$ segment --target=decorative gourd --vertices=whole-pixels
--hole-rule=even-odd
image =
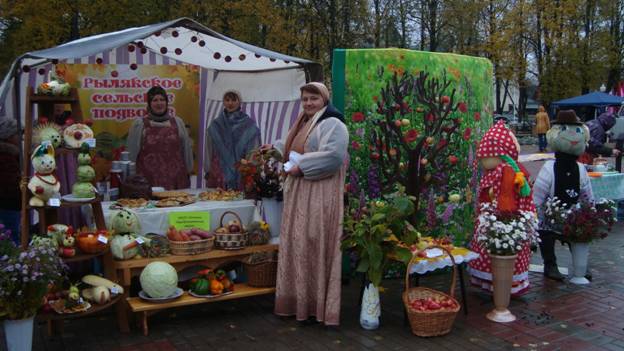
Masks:
[[[77,176],[78,180],[72,187],[72,194],[77,198],[91,198],[95,197],[96,191],[92,183],[91,183],[95,177],[95,170],[91,166],[91,157],[89,153],[89,146],[87,143],[83,143],[80,150],[78,157],[79,166],[77,170]]]
[[[54,173],[56,166],[54,155],[54,149],[52,145],[47,144],[43,144],[36,147],[31,158],[32,165],[35,172],[28,184],[28,188],[33,194],[29,202],[30,206],[37,207],[43,207],[49,199],[59,192],[60,188],[60,183]]]
[[[112,213],[109,221],[110,225],[110,229],[114,231],[116,234],[135,233],[140,233],[140,224],[138,216],[133,212],[127,209],[122,209]]]
[[[135,242],[136,238],[135,236],[130,234],[124,235],[115,235],[111,240],[110,245],[112,254],[115,259],[121,260],[125,260],[130,259],[134,257],[138,254],[138,246],[127,248],[126,247]]]
[[[140,277],[140,283],[143,290],[146,294],[153,298],[165,298],[174,294],[176,290],[178,282],[178,277],[176,269],[168,263],[159,261],[148,264],[142,271]]]
[[[84,124],[77,123],[69,126],[63,131],[63,137],[66,145],[70,148],[77,148],[81,147],[86,140],[94,137],[94,134],[90,127]]]
[[[62,132],[60,127],[53,123],[45,122],[47,123],[39,123],[33,130],[33,144],[38,145],[46,141],[50,142],[54,148],[58,148],[61,146],[63,139],[61,135]]]

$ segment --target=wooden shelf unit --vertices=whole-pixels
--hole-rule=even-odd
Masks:
[[[274,288],[255,288],[242,284],[235,284],[235,293],[214,298],[196,298],[186,294],[179,299],[166,303],[151,303],[129,295],[132,277],[139,276],[144,267],[155,261],[162,261],[170,264],[179,271],[191,266],[202,265],[212,268],[216,268],[226,263],[233,262],[239,262],[253,253],[262,252],[272,252],[278,250],[278,245],[274,244],[251,246],[238,250],[213,250],[203,254],[183,256],[179,255],[172,255],[156,258],[150,258],[134,259],[112,262],[113,274],[109,279],[116,281],[124,288],[124,300],[116,305],[118,327],[124,332],[129,332],[129,312],[142,312],[142,327],[147,334],[147,312],[152,312],[164,309],[192,304],[227,300],[256,295],[267,294],[274,292]]]

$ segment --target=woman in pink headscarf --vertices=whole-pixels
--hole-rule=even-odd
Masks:
[[[294,167],[287,169],[287,177],[284,184],[284,207],[281,226],[275,313],[282,316],[295,316],[298,321],[305,321],[312,317],[326,325],[338,326],[340,315],[341,271],[342,254],[339,242],[342,235],[343,195],[348,143],[348,132],[343,120],[343,115],[330,104],[328,88],[321,83],[310,83],[301,87],[301,98],[303,109],[289,133],[285,142],[277,142],[275,146]],[[302,155],[296,159],[292,158],[295,152]]]

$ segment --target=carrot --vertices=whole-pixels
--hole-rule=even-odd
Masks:
[[[123,247],[123,251],[125,251],[134,248],[138,246],[138,242],[135,240],[134,240],[128,244],[127,245]]]

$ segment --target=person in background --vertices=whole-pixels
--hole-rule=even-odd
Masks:
[[[11,235],[15,243],[19,244],[19,232],[21,201],[21,192],[19,186],[21,176],[19,143],[20,141],[16,120],[11,118],[2,118],[0,121],[0,166],[0,182],[2,190],[0,193],[0,223],[4,224],[5,228],[11,230]]]
[[[127,144],[130,160],[136,162],[136,171],[148,179],[151,185],[162,187],[168,190],[190,188],[190,179],[189,175],[193,167],[193,159],[191,141],[186,129],[184,121],[180,118],[171,116],[168,109],[168,98],[166,92],[163,88],[156,86],[149,89],[147,96],[148,104],[147,108],[148,114],[145,118],[136,119],[130,128],[127,140]]]
[[[545,152],[547,145],[546,134],[550,128],[550,122],[548,114],[545,110],[544,106],[540,105],[538,109],[538,113],[536,115],[536,132],[538,136],[538,143],[540,152]]]
[[[237,162],[246,157],[249,152],[260,147],[260,131],[254,120],[241,110],[242,97],[240,93],[230,89],[223,96],[224,109],[216,119],[211,122],[206,135],[204,158],[204,168],[207,187],[240,190],[244,190],[240,175],[235,166]]]
[[[589,164],[593,164],[593,159],[600,156],[609,157],[618,157],[621,153],[621,149],[606,147],[607,137],[607,132],[616,124],[616,117],[612,112],[608,112],[603,113],[596,118],[586,123],[586,125],[589,129],[590,133],[590,139],[585,153],[581,156],[580,161]]]
[[[321,83],[313,82],[300,87],[303,110],[290,130],[285,143],[279,140],[275,146],[288,162],[293,151],[301,154],[293,167],[286,171],[287,175],[284,185],[284,208],[282,217],[276,291],[275,314],[282,316],[295,316],[298,321],[306,322],[311,318],[328,326],[338,326],[340,321],[341,278],[342,260],[341,242],[344,205],[343,196],[349,135],[342,114],[330,104],[328,88]],[[263,149],[270,149],[272,145],[264,145]]]

